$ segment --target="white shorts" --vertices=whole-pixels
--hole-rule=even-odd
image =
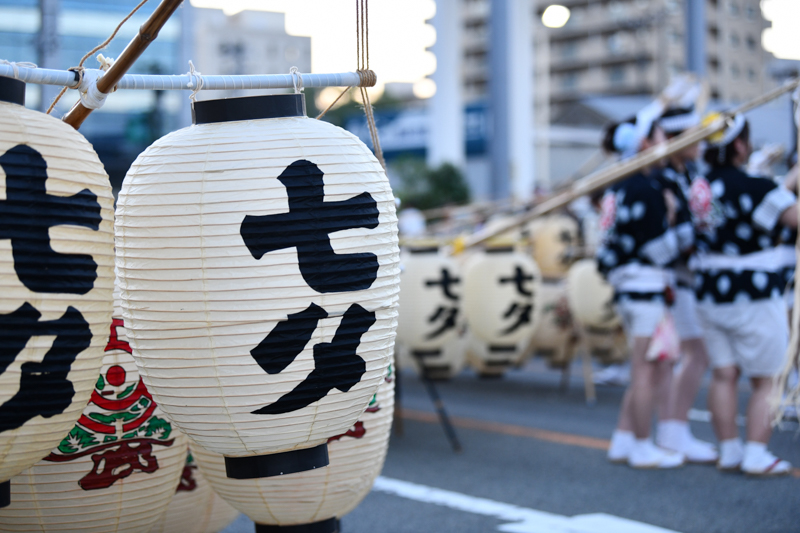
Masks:
[[[789,331],[786,307],[781,297],[748,302],[739,302],[719,304],[703,301],[697,302],[697,310],[704,327],[706,343],[712,368],[738,366],[746,377],[774,377],[781,371],[788,345]]]
[[[685,287],[677,287],[675,291],[675,300],[671,310],[674,321],[680,340],[696,339],[704,337],[704,332],[697,313],[697,302],[695,294],[693,290]]]
[[[622,321],[623,328],[630,342],[636,337],[652,337],[667,308],[664,302],[660,300],[646,301],[628,300],[623,297],[617,302],[616,307],[618,313]]]

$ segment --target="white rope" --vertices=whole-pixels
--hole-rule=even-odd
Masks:
[[[298,94],[304,91],[303,79],[301,74],[296,66],[292,66],[290,69],[290,74],[292,77],[293,86],[295,94]]]
[[[196,101],[196,97],[198,92],[202,89],[204,85],[204,81],[202,76],[200,72],[196,71],[192,61],[189,59],[189,70],[188,74],[191,78],[191,81],[186,85],[193,90],[190,96],[190,101],[193,105]]]
[[[14,78],[19,79],[19,67],[26,68],[39,68],[36,64],[28,62],[12,62],[4,59],[0,59],[0,64],[8,65],[12,67],[14,75]]]
[[[115,59],[98,54],[97,59],[100,64],[100,70],[88,69],[82,69],[82,75],[81,82],[78,88],[81,102],[87,109],[95,110],[102,107],[108,95],[116,91],[116,87],[112,88],[109,93],[102,93],[97,86],[97,82],[114,63]]]

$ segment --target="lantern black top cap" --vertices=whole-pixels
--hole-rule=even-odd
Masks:
[[[306,116],[305,97],[301,94],[281,94],[199,101],[193,103],[193,124],[202,124],[237,121],[304,116]]]
[[[8,102],[25,106],[25,83],[19,80],[12,78],[0,76],[0,101]]]

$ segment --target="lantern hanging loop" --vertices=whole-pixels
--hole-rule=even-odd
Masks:
[[[296,66],[292,66],[290,70],[290,74],[292,77],[293,86],[295,94],[300,94],[298,93],[304,92],[304,87],[302,75],[299,70]]]
[[[39,68],[36,64],[29,62],[12,62],[4,59],[0,59],[0,65],[9,65],[13,70],[15,79],[19,77],[19,67],[28,68]]]
[[[200,72],[196,70],[193,64],[192,60],[189,60],[189,70],[188,75],[193,79],[188,83],[188,87],[193,88],[190,96],[190,100],[193,105],[196,101],[196,97],[198,92],[203,89],[204,85],[204,80]],[[194,80],[195,80],[196,78],[196,84]]]

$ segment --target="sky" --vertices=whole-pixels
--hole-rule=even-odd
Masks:
[[[378,74],[379,83],[394,82],[416,83],[436,70],[436,57],[425,49],[435,42],[435,30],[424,22],[435,14],[435,0],[371,0],[369,4],[370,38],[370,68]],[[221,8],[229,15],[246,9],[281,12],[286,13],[286,30],[290,35],[312,36],[312,71],[317,72],[344,72],[356,69],[355,1],[350,0],[191,0],[192,6]],[[800,26],[800,0],[761,0],[764,15],[774,26],[763,33],[763,45],[778,57],[800,60],[800,45],[797,38],[797,30]]]

